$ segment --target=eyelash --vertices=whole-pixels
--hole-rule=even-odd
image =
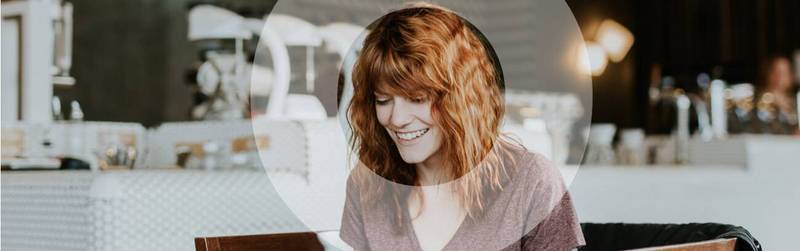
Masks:
[[[409,100],[414,103],[418,103],[416,104],[422,103],[426,101],[426,98],[424,97],[418,97],[414,98],[410,98]],[[388,104],[391,100],[392,99],[387,99],[383,100],[379,99],[376,99],[375,101],[377,105],[384,105]]]

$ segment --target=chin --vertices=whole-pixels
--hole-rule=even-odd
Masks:
[[[401,152],[400,155],[404,162],[411,164],[416,164],[421,163],[427,159],[427,156],[425,156],[425,157],[414,154],[405,154]]]

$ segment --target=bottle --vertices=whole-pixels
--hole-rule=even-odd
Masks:
[[[67,125],[67,135],[68,133],[66,155],[72,158],[87,161],[85,150],[85,141],[84,143],[85,136],[83,123],[82,123],[84,115],[79,103],[74,100],[70,103],[71,112],[70,110],[70,119]]]
[[[616,163],[614,150],[612,144],[616,130],[616,126],[613,124],[593,124],[588,132],[588,141],[587,152],[584,161],[585,164],[594,165],[611,165]]]
[[[645,134],[643,129],[637,128],[633,129],[623,129],[620,135],[620,141],[617,152],[618,157],[617,158],[618,163],[622,165],[642,165],[646,164],[645,141]]]
[[[711,116],[711,124],[714,135],[718,139],[727,137],[728,129],[727,123],[728,123],[726,107],[725,93],[726,83],[721,80],[717,79],[712,81],[709,91],[710,96]]]
[[[796,95],[795,103],[796,103],[796,113],[795,121],[797,124],[797,132],[800,132],[800,90],[799,90]],[[800,52],[799,52],[795,54],[798,56],[796,57],[800,58]]]

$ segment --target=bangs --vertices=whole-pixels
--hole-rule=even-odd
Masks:
[[[396,50],[389,49],[380,54],[375,62],[369,67],[365,73],[367,81],[374,91],[381,94],[408,97],[435,97],[437,94],[447,90],[445,79],[430,75],[439,75],[435,72],[442,72],[434,67],[435,63],[422,61],[414,58],[409,55],[403,55]]]

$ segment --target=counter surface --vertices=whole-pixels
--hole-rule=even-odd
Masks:
[[[657,166],[589,166],[581,167],[570,187],[581,222],[670,223],[713,222],[744,226],[769,250],[791,250],[795,248],[796,226],[800,219],[800,185],[797,181],[800,176],[800,139],[791,137],[751,136],[747,141],[747,165]]]

